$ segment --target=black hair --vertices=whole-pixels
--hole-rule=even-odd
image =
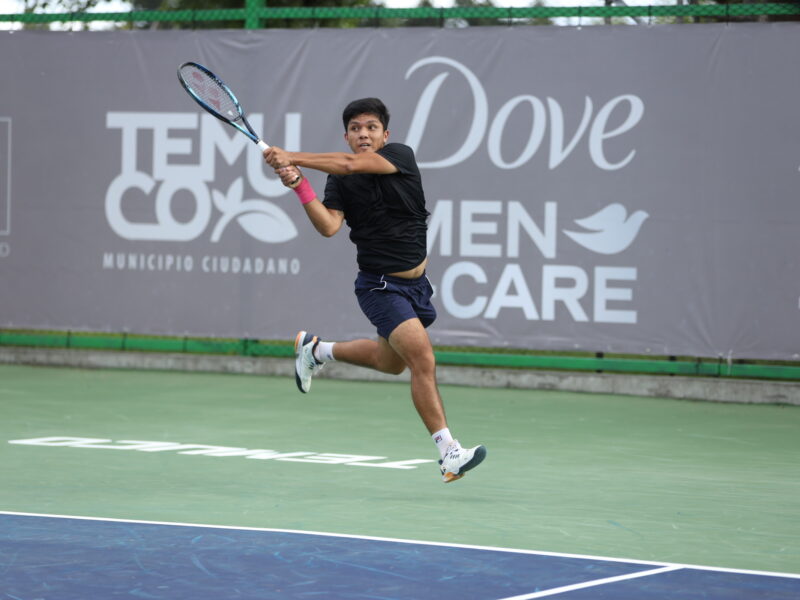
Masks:
[[[342,117],[345,130],[347,130],[350,120],[356,116],[363,114],[369,114],[377,116],[383,126],[384,130],[388,129],[388,125],[390,117],[388,110],[382,101],[377,98],[363,98],[351,102],[345,107]]]

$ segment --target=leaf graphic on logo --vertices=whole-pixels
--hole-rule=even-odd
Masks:
[[[261,200],[247,200],[242,204],[247,207],[248,212],[238,217],[238,223],[253,237],[263,242],[272,243],[282,243],[297,237],[298,233],[294,223],[283,210],[272,202]]]
[[[243,183],[242,178],[237,178],[231,185],[226,195],[216,190],[212,190],[212,197],[215,207],[224,214],[236,213],[242,201],[243,191]]]
[[[235,219],[246,232],[260,241],[268,243],[280,243],[288,241],[296,237],[298,233],[294,223],[280,207],[269,201],[252,199],[242,200],[243,190],[243,183],[242,178],[238,178],[231,185],[226,195],[216,190],[212,190],[212,197],[214,205],[223,214],[212,231],[211,242],[218,242],[228,224]]]

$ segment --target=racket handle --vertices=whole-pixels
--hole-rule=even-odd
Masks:
[[[290,189],[294,189],[299,186],[303,179],[301,175],[298,175],[289,185]],[[257,143],[258,147],[262,150],[262,152],[270,148],[268,144],[262,140],[258,140]]]

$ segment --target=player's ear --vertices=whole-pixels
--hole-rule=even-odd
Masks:
[[[390,132],[388,129],[385,129],[384,134],[384,142],[388,141],[389,136]]]

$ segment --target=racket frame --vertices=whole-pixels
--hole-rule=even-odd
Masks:
[[[262,151],[268,149],[269,145],[260,138],[255,132],[247,120],[243,110],[238,100],[235,95],[225,83],[215,74],[207,68],[200,64],[192,61],[188,61],[180,65],[178,69],[178,78],[182,86],[191,97],[206,111],[219,120],[232,126],[244,134],[260,147]],[[184,78],[181,72],[183,68],[189,66],[193,67],[201,71],[214,81],[230,98],[233,102],[239,116],[234,120],[225,117],[210,106],[193,90],[191,86]],[[243,128],[237,121],[240,120],[244,124]]]

